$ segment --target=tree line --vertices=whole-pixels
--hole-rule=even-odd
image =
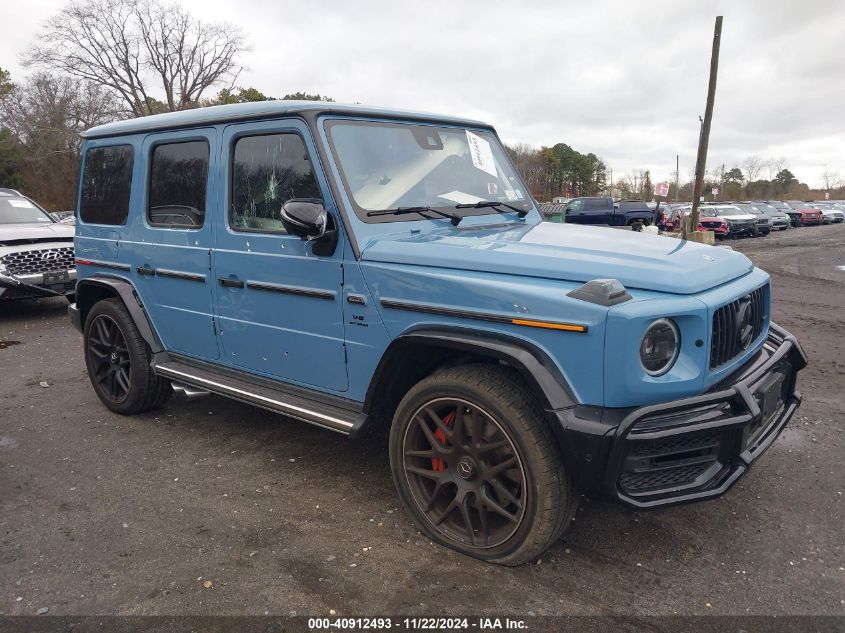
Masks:
[[[81,131],[113,120],[214,105],[274,99],[255,88],[236,85],[243,68],[239,58],[251,49],[242,31],[234,25],[202,21],[177,4],[166,4],[159,0],[81,0],[68,5],[45,23],[36,43],[23,54],[22,62],[32,73],[20,82],[0,67],[0,187],[19,188],[51,210],[70,209],[74,204],[81,147]],[[592,152],[582,153],[563,142],[537,149],[521,143],[505,147],[536,200],[545,201],[558,197],[601,195],[652,200],[655,186],[649,169],[635,169],[614,179],[606,161]],[[821,197],[796,180],[783,159],[763,160],[753,155],[740,166],[707,172],[705,193],[718,186],[720,199]],[[839,175],[826,170],[822,177],[827,191],[834,197],[845,197],[845,185]],[[279,98],[333,101],[327,96],[298,91]],[[692,198],[692,174],[676,192],[685,201]],[[675,199],[674,173],[669,198]]]

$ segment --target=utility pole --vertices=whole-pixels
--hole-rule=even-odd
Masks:
[[[676,154],[676,177],[675,181],[676,187],[675,199],[675,203],[678,203],[679,197],[679,156],[680,155]]]
[[[702,123],[697,156],[692,206],[689,222],[689,231],[694,234],[698,225],[700,199],[702,191],[709,139],[715,96],[721,35],[723,16],[716,16],[711,58],[709,82],[706,106],[704,119]],[[685,230],[683,237],[687,240],[688,236]]]

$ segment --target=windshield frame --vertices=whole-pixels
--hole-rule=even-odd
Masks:
[[[332,133],[332,128],[339,125],[406,127],[431,127],[439,129],[468,130],[472,132],[489,134],[500,146],[503,160],[513,173],[526,196],[524,200],[506,201],[510,205],[515,206],[529,213],[537,210],[533,196],[512,161],[493,127],[481,127],[476,124],[466,124],[410,119],[387,119],[344,117],[331,117],[322,122],[325,141],[340,180],[339,184],[358,220],[368,224],[375,224],[426,220],[433,221],[442,220],[448,222],[448,218],[434,217],[432,213],[421,212],[396,215],[387,214],[367,215],[374,210],[361,207],[355,199],[337,150]],[[498,223],[507,218],[490,207],[474,208],[458,208],[453,204],[442,205],[428,205],[433,209],[463,218],[473,216],[496,215]]]
[[[50,223],[59,223],[51,214],[44,209],[36,202],[23,195],[5,195],[0,196],[0,200],[23,200],[30,203],[35,209],[46,217],[47,217]],[[37,221],[29,222],[4,222],[0,219],[0,226],[22,225],[45,226],[46,223]]]

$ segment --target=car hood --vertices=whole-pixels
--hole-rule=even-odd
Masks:
[[[627,287],[662,292],[688,294],[697,293],[728,282],[754,270],[751,261],[739,252],[650,234],[606,228],[542,222],[535,224],[499,225],[495,227],[439,229],[428,233],[388,234],[372,238],[362,249],[362,261],[426,266],[556,279],[579,282],[602,278],[616,278]]]
[[[719,216],[724,218],[727,222],[736,221],[745,221],[752,220],[756,221],[758,216],[751,214],[736,214],[738,215],[723,216]]]
[[[58,223],[44,223],[42,224],[0,224],[0,244],[13,243],[19,241],[48,241],[53,240],[62,241],[74,238],[74,227],[70,225]]]

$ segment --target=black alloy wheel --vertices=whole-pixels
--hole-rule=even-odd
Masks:
[[[463,400],[444,398],[428,402],[417,411],[406,431],[403,446],[403,467],[415,501],[433,527],[447,538],[478,548],[494,547],[505,542],[515,533],[524,515],[527,494],[525,473],[514,444],[502,427],[485,411]]]
[[[115,405],[123,402],[129,394],[131,383],[131,360],[125,338],[117,323],[108,314],[99,314],[92,320],[87,341],[87,350],[93,371],[90,379],[101,387],[100,393],[105,394]]]
[[[434,541],[477,559],[513,566],[533,560],[551,546],[567,527],[577,507],[578,494],[567,474],[562,453],[537,396],[514,369],[490,363],[474,363],[439,369],[417,383],[405,394],[394,413],[389,442],[391,470],[400,498],[420,531]]]
[[[172,387],[169,381],[156,375],[151,366],[152,352],[124,304],[119,298],[110,298],[99,301],[90,309],[85,317],[84,338],[84,354],[89,377],[96,393],[105,406],[116,413],[127,415],[138,413],[159,407],[172,395]]]

